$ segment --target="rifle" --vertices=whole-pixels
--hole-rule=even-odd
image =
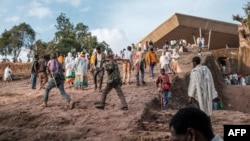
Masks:
[[[58,88],[57,83],[55,79],[55,77],[54,73],[51,73],[51,76],[54,81],[54,82],[56,86],[56,88]]]

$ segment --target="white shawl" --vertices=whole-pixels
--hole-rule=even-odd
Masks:
[[[87,59],[86,58],[78,57],[77,60],[76,60],[73,68],[74,68],[76,76],[77,75],[81,75],[86,76],[87,74]]]
[[[193,97],[199,104],[199,108],[203,111],[208,115],[211,115],[212,113],[212,103],[213,99],[217,97],[218,95],[216,90],[215,89],[213,79],[210,71],[206,66],[198,65],[196,67],[192,69],[190,77],[190,81],[188,91],[188,95],[189,97]]]
[[[11,76],[12,70],[7,66],[4,71],[4,75],[3,79],[4,81],[11,80]]]

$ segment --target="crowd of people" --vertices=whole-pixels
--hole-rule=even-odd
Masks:
[[[224,75],[224,79],[226,84],[229,85],[241,85],[245,86],[246,85],[250,85],[250,74],[245,75],[245,76],[239,73],[229,73],[231,74]]]
[[[47,61],[45,56],[40,56],[36,55],[31,63],[31,79],[30,77],[31,89],[35,90],[37,85],[37,78],[39,81],[39,90],[45,89],[43,106],[47,107],[48,97],[49,93],[52,88],[57,87],[60,91],[62,96],[64,96],[69,103],[71,108],[74,108],[74,103],[64,89],[64,81],[69,87],[73,87],[78,90],[85,90],[89,85],[89,81],[93,80],[95,90],[102,93],[102,97],[99,103],[96,107],[103,110],[107,93],[113,88],[115,88],[121,100],[123,109],[128,109],[125,98],[123,98],[123,94],[120,85],[130,85],[134,83],[131,80],[131,72],[135,70],[136,86],[145,85],[146,83],[145,78],[145,69],[149,67],[149,77],[155,78],[155,74],[160,74],[157,78],[157,86],[161,94],[164,109],[167,109],[167,105],[171,95],[171,78],[167,75],[171,74],[176,75],[181,72],[180,66],[178,60],[180,56],[175,49],[169,51],[167,46],[162,50],[162,54],[159,59],[157,53],[155,50],[151,41],[148,49],[143,51],[141,47],[135,48],[134,44],[124,49],[120,57],[115,56],[112,54],[108,54],[102,51],[100,47],[96,47],[90,56],[87,52],[79,52],[75,58],[70,51],[65,58],[62,53],[51,54],[50,59]],[[105,71],[107,71],[108,80],[107,86],[103,89],[102,87]],[[116,72],[116,71],[120,72],[118,67],[114,67],[118,60],[122,65],[122,74]],[[156,73],[155,70],[155,66],[160,63],[161,71]],[[107,65],[112,61],[114,68],[110,69]],[[121,83],[117,83],[116,81],[121,81]],[[166,83],[167,87],[164,86]],[[91,77],[94,79],[89,79]]]
[[[75,58],[70,51],[65,58],[61,53],[52,53],[48,62],[45,57],[40,57],[36,55],[31,63],[31,80],[30,78],[31,85],[31,89],[36,89],[37,76],[39,80],[39,89],[44,89],[44,98],[41,106],[47,107],[48,105],[49,94],[52,88],[58,88],[61,94],[69,104],[71,110],[74,108],[74,102],[67,93],[64,88],[64,83],[78,90],[85,90],[85,88],[89,87],[89,77],[93,77],[94,88],[97,92],[101,92],[100,100],[95,102],[96,108],[104,110],[107,95],[114,87],[121,101],[121,110],[128,110],[128,106],[121,87],[123,85],[132,85],[131,78],[131,72],[135,70],[136,85],[138,87],[147,83],[145,80],[145,69],[149,67],[149,77],[156,78],[156,82],[155,83],[158,91],[161,97],[162,107],[164,110],[168,110],[168,104],[171,99],[172,91],[171,93],[172,83],[171,76],[175,76],[182,72],[181,67],[178,61],[180,57],[179,52],[176,48],[171,48],[165,43],[160,57],[159,58],[154,48],[153,42],[151,40],[148,47],[145,47],[146,50],[142,50],[142,46],[140,45],[136,48],[132,45],[123,50],[120,57],[116,57],[112,54],[102,52],[100,47],[96,47],[91,55],[83,51],[83,52],[78,53]],[[215,89],[212,76],[209,68],[200,64],[201,60],[199,56],[192,58],[193,68],[191,71],[188,92],[189,99],[187,101],[194,107],[201,110],[201,116],[207,115],[208,120],[211,115],[213,103],[214,99],[218,98],[218,94]],[[177,114],[173,119],[170,124],[171,129],[173,129],[173,134],[176,135],[179,133],[176,125],[176,120],[183,120]],[[5,69],[6,73],[4,79],[8,82],[11,78],[11,70],[9,66]],[[104,75],[107,75],[107,82],[105,88],[102,90],[102,86]],[[208,127],[209,135],[209,140],[215,137]],[[160,67],[160,72],[155,72],[155,67],[158,63]],[[122,65],[122,73],[121,75],[118,64],[118,60]],[[48,76],[52,77],[49,80]]]
[[[89,85],[89,81],[93,80],[94,88],[97,91],[102,93],[102,98],[99,102],[100,105],[96,108],[103,109],[107,93],[114,87],[122,101],[123,109],[127,109],[127,105],[121,89],[117,84],[122,85],[129,85],[133,84],[131,81],[131,72],[135,70],[136,86],[145,85],[146,83],[145,78],[145,70],[148,66],[149,72],[149,77],[156,78],[156,87],[161,96],[162,108],[167,111],[168,107],[168,104],[171,98],[172,93],[171,92],[172,83],[171,76],[177,75],[182,72],[181,67],[178,61],[180,57],[178,48],[173,48],[173,43],[169,44],[165,42],[161,51],[161,56],[158,58],[158,51],[155,51],[154,45],[152,41],[150,41],[143,51],[140,44],[137,48],[133,44],[122,51],[121,57],[109,56],[113,54],[108,54],[102,51],[100,47],[96,47],[90,56],[87,52],[80,52],[74,57],[70,51],[65,58],[62,53],[51,54],[50,58],[48,61],[45,56],[38,57],[36,54],[31,64],[31,77],[30,81],[31,85],[31,89],[36,89],[37,78],[39,81],[39,90],[45,89],[43,106],[47,106],[49,92],[52,88],[56,87],[60,90],[62,97],[63,95],[70,104],[72,109],[74,107],[74,103],[64,89],[64,82],[70,87],[73,87],[78,90],[85,90]],[[202,95],[200,91],[194,89],[197,87],[192,85],[201,85],[199,80],[190,79],[189,93],[188,95],[193,99],[188,101],[191,103],[194,102],[194,98],[197,98],[194,92],[200,92],[196,95]],[[122,65],[122,73],[120,75],[119,67],[115,67],[111,69],[107,66],[110,61],[117,65],[118,60]],[[107,86],[102,90],[103,79],[105,74],[105,69],[107,72],[108,80]],[[196,99],[196,102],[200,102],[201,109],[204,109],[202,105],[206,102]],[[155,72],[155,67],[158,63],[160,68],[160,72]],[[12,78],[6,74],[5,80],[7,82]],[[205,99],[209,101],[215,97],[216,95]],[[200,72],[208,72],[208,68],[204,69]],[[11,70],[8,66],[5,71],[11,72]],[[121,81],[122,82],[113,84],[113,81]],[[119,73],[115,73],[115,70],[119,71]],[[190,77],[193,78],[192,72]],[[213,92],[216,92],[213,87]],[[91,76],[93,79],[89,79]],[[213,83],[208,85],[213,85]]]

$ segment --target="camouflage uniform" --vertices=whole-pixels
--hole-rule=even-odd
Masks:
[[[120,70],[119,72],[118,64],[114,61],[113,60],[106,62],[104,68],[107,72],[108,76],[107,84],[105,88],[102,93],[100,104],[101,105],[96,106],[96,108],[100,109],[104,109],[105,105],[106,98],[108,93],[113,89],[111,88],[115,88],[119,97],[121,101],[122,106],[122,110],[127,110],[127,104],[125,98],[121,89],[121,85],[122,83],[120,75]]]

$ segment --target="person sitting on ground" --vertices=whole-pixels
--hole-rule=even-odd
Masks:
[[[197,108],[191,107],[185,107],[187,108],[180,109],[172,118],[169,125],[170,130],[172,137],[171,135],[171,140],[174,141],[223,141],[223,139],[213,133],[212,129],[212,125],[210,120],[206,113]]]
[[[7,65],[4,71],[4,75],[3,79],[5,83],[10,83],[8,82],[12,81],[11,75],[12,71],[10,67],[10,65]]]
[[[248,73],[245,77],[246,85],[250,85],[250,75]]]

